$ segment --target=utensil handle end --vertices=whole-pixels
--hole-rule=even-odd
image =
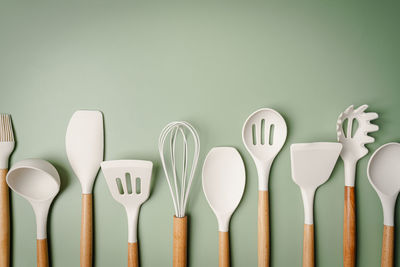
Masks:
[[[314,267],[314,225],[312,224],[304,224],[304,229],[303,250],[303,267]]]
[[[81,228],[80,251],[80,267],[92,267],[92,260],[93,238],[93,215],[92,211],[93,205],[93,201],[92,194],[82,194],[82,209]]]
[[[37,239],[37,266],[40,267],[47,267],[49,266],[48,251],[48,246],[47,239]]]
[[[352,186],[345,186],[344,197],[344,214],[343,237],[343,267],[355,267],[356,238],[356,213],[355,192],[355,188]]]
[[[9,195],[9,191],[8,186],[6,182],[6,177],[8,170],[6,169],[0,169],[0,266],[8,267],[10,264],[10,218]]]
[[[393,252],[394,246],[394,226],[392,226],[384,225],[383,235],[382,248],[381,263],[381,267],[393,267],[393,260],[394,256]]]
[[[187,265],[187,216],[181,218],[174,216],[173,223],[173,267],[186,267]]]
[[[137,267],[139,266],[138,257],[138,243],[136,242],[134,243],[128,243],[128,267]]]
[[[230,265],[230,257],[229,238],[229,232],[219,232],[219,267],[229,267]]]
[[[269,200],[268,191],[259,191],[258,202],[258,267],[269,267],[270,253],[269,220]]]

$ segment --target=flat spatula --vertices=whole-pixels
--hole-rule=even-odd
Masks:
[[[150,193],[150,187],[153,163],[149,161],[137,160],[116,160],[112,161],[105,161],[100,165],[110,191],[114,199],[125,207],[128,220],[128,267],[135,267],[139,266],[138,261],[137,224],[140,207],[148,198]]]

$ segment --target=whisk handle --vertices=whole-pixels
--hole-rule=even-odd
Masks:
[[[180,218],[174,216],[173,223],[173,267],[186,267],[187,265],[187,216]]]
[[[134,243],[128,243],[128,267],[137,267],[139,266],[138,259],[138,243],[136,242]]]
[[[268,191],[259,191],[258,206],[258,267],[268,267],[269,265],[270,252],[269,231],[269,208]]]

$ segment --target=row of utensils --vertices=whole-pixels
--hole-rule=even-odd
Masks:
[[[80,253],[80,266],[92,266],[93,241],[92,188],[100,167],[112,196],[125,207],[128,220],[128,266],[139,266],[137,235],[137,225],[140,206],[149,198],[153,163],[145,160],[118,160],[104,161],[104,138],[103,115],[100,111],[80,110],[74,113],[68,125],[66,135],[66,150],[69,162],[82,187],[82,207]],[[356,227],[355,208],[355,175],[357,161],[368,153],[365,144],[375,142],[367,133],[377,131],[379,127],[369,122],[379,117],[376,113],[365,112],[368,106],[364,105],[356,109],[352,105],[341,113],[337,122],[337,132],[338,142],[325,142],[292,144],[290,148],[292,179],[300,188],[304,204],[304,216],[303,267],[314,267],[314,234],[313,205],[316,189],[328,180],[340,155],[344,162],[345,170],[345,189],[343,243],[343,266],[348,267],[355,266]],[[0,211],[0,239],[5,240],[0,247],[0,267],[9,266],[10,242],[9,203],[8,186],[30,202],[35,213],[37,228],[37,266],[49,266],[48,258],[46,224],[49,208],[60,187],[60,179],[57,171],[49,162],[38,159],[30,159],[16,162],[7,173],[8,159],[14,148],[15,143],[10,116],[2,114],[0,118]],[[189,122],[170,122],[162,131],[159,138],[159,149],[160,157],[174,206],[173,229],[173,267],[187,267],[187,224],[186,207],[199,159],[200,139],[196,130]],[[258,267],[269,266],[270,259],[268,182],[270,169],[275,158],[285,143],[288,130],[284,119],[276,110],[264,108],[250,114],[243,127],[242,135],[243,143],[255,162],[259,180],[258,219]],[[230,266],[229,245],[229,221],[241,200],[246,182],[245,165],[238,151],[233,147],[213,147],[207,155],[202,168],[202,183],[205,196],[218,221],[219,239],[219,267]],[[400,143],[390,143],[381,147],[372,155],[368,164],[368,178],[381,199],[384,213],[384,235],[382,247],[382,267],[393,266],[394,207],[400,188]]]

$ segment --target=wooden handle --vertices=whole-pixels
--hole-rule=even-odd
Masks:
[[[138,259],[138,244],[137,242],[135,243],[128,243],[128,267],[137,267],[139,266]]]
[[[312,224],[305,224],[304,227],[303,251],[303,267],[314,267],[314,225]]]
[[[258,267],[269,267],[270,250],[269,229],[269,208],[268,191],[259,191],[258,206]]]
[[[91,267],[92,265],[93,232],[92,203],[92,194],[82,194],[82,209],[81,228],[80,251],[80,267]]]
[[[393,267],[393,259],[394,253],[393,255],[394,243],[394,226],[390,226],[384,225],[383,238],[382,245],[381,266],[382,267]]]
[[[229,232],[219,232],[219,267],[229,267],[230,265],[230,257],[229,238]]]
[[[8,169],[0,169],[0,267],[9,267],[10,263],[10,219],[9,196],[9,191],[8,186],[6,182],[6,176]]]
[[[356,216],[355,193],[355,188],[351,186],[345,186],[344,199],[344,211],[343,246],[343,267],[354,267],[355,265],[356,238]]]
[[[37,239],[37,267],[48,267],[49,265],[48,252],[48,248],[47,239]]]
[[[187,265],[187,216],[180,218],[174,216],[173,223],[173,267],[186,267]]]

